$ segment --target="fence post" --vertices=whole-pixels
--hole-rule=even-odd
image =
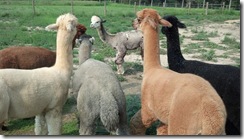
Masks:
[[[106,0],[104,0],[104,15],[105,17],[107,12],[106,5]]]
[[[71,0],[71,12],[73,15],[73,0]]]
[[[141,0],[139,0],[139,8],[141,5]]]
[[[229,10],[230,12],[232,0],[230,0],[229,5]]]
[[[225,7],[225,2],[223,2],[222,5],[222,13],[224,11]]]
[[[36,14],[35,7],[35,0],[32,0],[32,2],[33,14],[34,16]]]
[[[205,0],[203,0],[203,10],[205,7]]]
[[[153,0],[151,0],[151,8],[153,5]]]
[[[191,2],[189,2],[188,11],[188,15],[190,12],[191,6]]]
[[[134,2],[134,12],[136,15],[136,2]]]
[[[181,6],[183,9],[184,5],[184,0],[182,0],[182,6]]]
[[[206,8],[205,15],[208,15],[208,4],[210,3],[206,2]]]

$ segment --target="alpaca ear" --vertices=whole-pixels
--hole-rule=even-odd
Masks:
[[[58,30],[58,25],[56,24],[51,24],[47,26],[46,25],[45,30],[49,31],[52,30]]]
[[[92,43],[90,44],[94,44],[95,38],[93,37],[92,37],[88,40]]]
[[[177,26],[180,28],[186,28],[186,25],[185,24],[180,22],[179,20],[177,23]]]
[[[157,28],[157,24],[156,23],[152,18],[148,18],[148,21],[151,26],[155,29]]]
[[[166,20],[164,19],[160,19],[159,22],[162,26],[171,27],[172,27],[172,24]]]
[[[102,23],[105,23],[106,21],[107,20],[102,20]]]
[[[69,22],[66,26],[67,31],[70,31],[68,32],[73,31],[74,27],[73,22]]]

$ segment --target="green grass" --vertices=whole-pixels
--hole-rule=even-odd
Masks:
[[[222,41],[222,43],[226,45],[230,48],[235,49],[240,49],[240,43],[238,42],[233,38],[231,38],[227,36],[226,35]]]

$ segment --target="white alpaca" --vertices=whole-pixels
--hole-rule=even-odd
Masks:
[[[35,134],[38,135],[42,134],[57,135],[61,135],[62,115],[62,107],[66,101],[68,92],[70,79],[72,72],[73,64],[72,45],[72,41],[76,33],[76,26],[78,22],[77,18],[73,15],[68,13],[58,17],[55,24],[52,24],[46,27],[46,29],[53,29],[58,30],[56,44],[57,42],[57,51],[56,62],[54,66],[30,70],[10,69],[1,69],[0,72],[0,123],[9,119],[18,119],[31,117],[36,115],[35,124]]]

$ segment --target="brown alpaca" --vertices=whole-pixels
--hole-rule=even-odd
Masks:
[[[12,46],[14,47],[10,47],[0,50],[0,69],[10,68],[19,69],[34,69],[44,67],[49,67],[53,66],[56,60],[56,52],[54,52],[48,49],[39,47],[31,46]],[[75,44],[75,40],[77,39],[86,32],[86,28],[84,25],[80,24],[79,24],[75,27],[77,28],[77,32],[72,42],[72,48],[74,48]]]
[[[141,110],[136,113],[132,118],[130,122],[131,126],[131,134],[145,134],[146,128],[150,127],[153,122],[160,119],[161,123],[157,130],[157,134],[176,135],[224,135],[225,133],[226,111],[223,102],[214,89],[207,81],[200,77],[192,74],[181,74],[165,68],[160,65],[159,53],[159,41],[158,26],[159,24],[171,27],[172,25],[168,22],[162,19],[160,15],[154,9],[144,9],[144,10],[137,12],[138,27],[140,25],[139,29],[143,30],[144,38],[144,65],[141,95]]]

